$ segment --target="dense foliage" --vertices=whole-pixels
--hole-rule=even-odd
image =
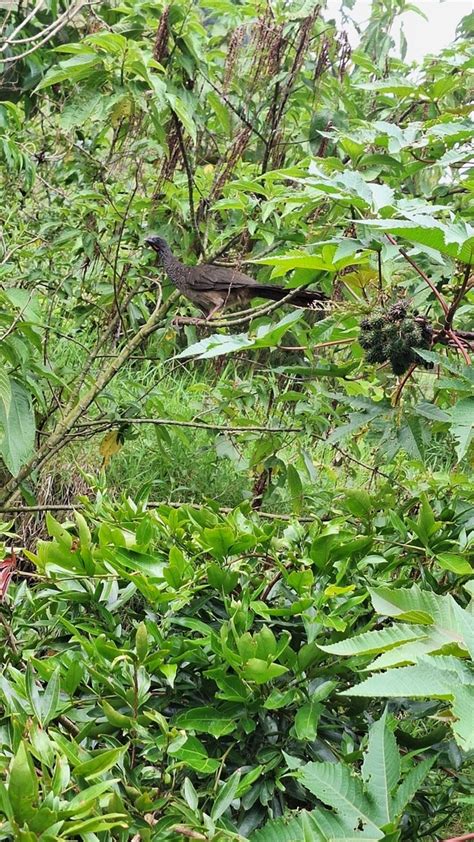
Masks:
[[[474,499],[472,479],[474,314],[470,91],[472,15],[460,21],[455,44],[411,69],[396,53],[390,32],[398,14],[414,7],[402,0],[377,0],[355,51],[319,2],[148,1],[45,3],[0,9],[0,178],[2,189],[0,276],[0,529],[0,839],[28,841],[249,840],[256,842],[444,839],[469,833],[472,780]],[[161,233],[184,261],[233,264],[265,282],[319,288],[330,300],[322,313],[255,302],[250,312],[226,312],[207,323],[171,287],[143,242],[150,230]]]

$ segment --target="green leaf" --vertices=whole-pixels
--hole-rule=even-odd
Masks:
[[[67,822],[63,827],[64,831],[70,836],[102,832],[111,830],[115,827],[121,827],[126,829],[129,825],[126,814],[122,813],[109,813],[98,817],[88,818],[83,820]]]
[[[373,675],[363,681],[355,687],[341,692],[342,694],[360,696],[376,696],[394,698],[422,698],[432,696],[436,698],[450,700],[453,696],[453,686],[452,682],[455,675],[449,672],[437,670],[432,666],[425,663],[419,663],[415,665],[392,669],[380,674]]]
[[[374,804],[377,823],[381,826],[388,824],[393,820],[392,796],[400,778],[400,758],[394,734],[387,725],[387,711],[385,711],[381,718],[370,727],[369,734],[368,746],[362,767],[362,777],[365,782],[366,791]]]
[[[235,541],[235,535],[233,530],[227,526],[217,526],[219,527],[205,528],[202,533],[203,538],[206,544],[209,548],[213,557],[217,559],[221,559],[226,557],[231,547]]]
[[[298,740],[313,741],[316,739],[319,718],[324,708],[319,702],[312,700],[299,708],[296,714],[294,724],[294,732]]]
[[[49,724],[56,716],[60,698],[60,675],[61,669],[59,665],[54,671],[46,687],[41,699],[41,703],[42,719],[40,723],[43,727]]]
[[[11,764],[8,782],[8,795],[13,814],[17,822],[21,825],[33,817],[37,808],[38,794],[38,784],[34,766],[25,742],[21,741]]]
[[[334,644],[324,645],[318,644],[319,648],[326,652],[338,655],[350,655],[373,654],[387,651],[399,646],[400,644],[426,638],[425,632],[411,625],[403,624],[395,626],[387,627],[381,630],[376,630],[363,633]]]
[[[458,461],[461,461],[467,453],[469,447],[474,435],[474,397],[460,399],[451,409],[451,432],[457,441],[456,452],[458,457]]]
[[[387,220],[364,219],[361,224],[389,233],[396,237],[400,236],[412,243],[423,245],[442,254],[459,260],[466,263],[472,262],[474,250],[474,230],[464,222],[450,223],[443,223],[431,216],[424,216],[420,214],[412,221],[395,219]]]
[[[421,786],[431,768],[435,764],[436,757],[434,757],[424,759],[415,766],[411,768],[396,792],[393,799],[393,814],[394,818],[399,818],[402,814],[405,808],[412,800]]]
[[[185,743],[175,749],[171,747],[167,750],[169,754],[178,761],[203,774],[212,774],[220,767],[220,761],[208,756],[207,752],[204,746],[196,737],[188,736]]]
[[[69,817],[77,817],[86,810],[92,806],[103,793],[112,790],[114,785],[118,782],[118,779],[110,779],[98,783],[81,791],[70,800],[67,805],[66,815]]]
[[[302,481],[298,471],[291,463],[287,467],[287,479],[290,495],[290,500],[292,511],[296,514],[300,514],[303,507],[303,494],[304,494]]]
[[[21,468],[33,454],[35,441],[35,418],[30,395],[21,384],[16,381],[11,381],[11,398],[7,415],[4,402],[0,402],[0,421],[4,430],[4,437],[0,447],[2,457],[7,467],[13,476],[17,476]]]
[[[242,670],[242,675],[246,681],[253,681],[258,684],[262,684],[272,680],[282,675],[288,671],[287,667],[274,663],[270,663],[258,658],[250,658],[245,664]]]
[[[11,387],[9,378],[3,366],[0,363],[0,402],[3,408],[3,414],[4,418],[8,418],[10,405],[11,401]]]
[[[253,336],[249,334],[237,334],[227,335],[215,334],[190,346],[176,356],[176,359],[186,358],[192,356],[196,356],[200,359],[208,359],[252,348],[263,348],[272,347],[279,344],[280,340],[290,327],[302,318],[302,310],[295,310],[285,316],[276,324],[260,325]]]
[[[193,117],[188,108],[186,103],[175,94],[168,91],[166,97],[172,109],[176,114],[179,119],[190,136],[194,144],[197,136],[196,131],[196,125]]]
[[[35,90],[39,91],[65,81],[77,82],[88,78],[95,69],[102,65],[100,57],[94,52],[87,51],[63,62],[59,62],[59,68],[49,70]]]
[[[198,795],[190,779],[186,777],[183,784],[183,794],[187,804],[193,812],[197,812],[199,800]]]
[[[98,776],[111,768],[121,759],[128,749],[128,744],[123,747],[105,750],[99,752],[91,759],[76,765],[74,771],[77,776],[82,777],[88,780]]]
[[[148,651],[148,634],[146,624],[142,621],[138,626],[136,631],[135,638],[135,645],[138,659],[141,664],[145,661]]]
[[[101,703],[101,705],[108,722],[109,722],[116,727],[126,729],[124,730],[129,730],[134,727],[134,719],[130,716],[125,715],[116,710],[105,698]]]
[[[211,812],[211,819],[215,822],[225,813],[235,798],[239,786],[241,775],[240,770],[236,770],[225,783],[219,791],[214,801]]]
[[[355,516],[365,521],[369,519],[372,511],[372,502],[369,494],[364,489],[346,489],[344,492],[344,503],[347,509]]]
[[[174,723],[177,728],[210,734],[217,738],[232,733],[235,729],[235,721],[226,713],[210,706],[192,708],[177,716]]]
[[[370,831],[374,839],[382,839],[384,835],[374,820],[374,807],[364,793],[360,779],[353,776],[348,768],[338,763],[326,763],[308,762],[296,772],[299,782],[325,804],[333,808],[354,830],[361,829]]]
[[[466,558],[455,553],[448,552],[445,552],[437,554],[436,559],[437,562],[443,569],[451,571],[459,575],[471,575],[473,572],[473,568]]]

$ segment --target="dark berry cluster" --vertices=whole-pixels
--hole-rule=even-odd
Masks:
[[[410,313],[407,304],[403,301],[397,301],[387,310],[376,310],[370,318],[365,318],[361,323],[360,343],[366,352],[367,362],[378,363],[390,362],[393,371],[396,375],[400,375],[407,371],[412,363],[416,363],[430,369],[432,364],[423,362],[413,349],[430,349],[432,340],[432,330],[425,318],[414,313]]]

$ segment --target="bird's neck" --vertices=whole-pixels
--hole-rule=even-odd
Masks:
[[[168,247],[161,251],[160,256],[161,263],[166,272],[170,275],[172,275],[174,271],[179,270],[184,266],[173,254],[170,248]]]

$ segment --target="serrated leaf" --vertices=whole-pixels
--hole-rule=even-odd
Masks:
[[[360,779],[353,776],[347,767],[337,763],[323,763],[309,762],[298,770],[296,774],[300,783],[327,805],[335,809],[354,830],[361,829],[368,830],[373,834],[375,839],[381,839],[384,835],[374,820],[374,808],[364,792]]]
[[[394,818],[399,818],[407,805],[413,798],[423,782],[435,761],[436,757],[426,758],[410,769],[394,796],[392,805]]]
[[[395,219],[387,220],[370,220],[364,219],[361,224],[389,233],[396,237],[402,237],[412,243],[426,246],[440,253],[467,263],[472,262],[474,246],[474,233],[472,228],[463,222],[453,223],[444,223],[431,216],[424,216],[419,214],[412,221]]]
[[[401,625],[387,627],[381,630],[376,630],[363,633],[334,644],[324,645],[318,644],[319,648],[326,652],[338,655],[350,655],[373,654],[390,650],[408,641],[423,639],[427,636],[423,630],[407,624],[399,624]]]
[[[385,711],[381,718],[370,727],[368,745],[362,766],[362,777],[365,782],[366,791],[371,798],[374,805],[378,824],[383,826],[389,823],[393,817],[392,796],[400,777],[400,758],[395,738],[393,733],[387,724],[387,711]]]
[[[342,695],[367,696],[379,696],[385,698],[420,698],[432,696],[436,698],[450,700],[453,696],[453,679],[456,680],[456,674],[438,670],[424,663],[419,663],[415,665],[391,669],[383,673],[373,675],[349,690],[342,691]]]

